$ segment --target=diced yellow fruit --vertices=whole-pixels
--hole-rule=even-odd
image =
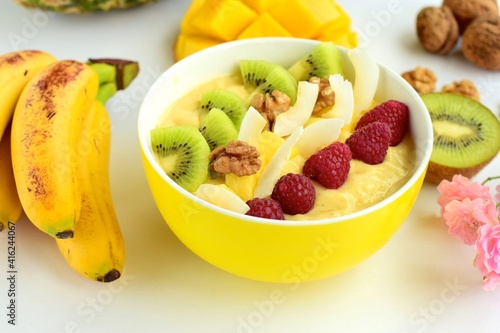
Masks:
[[[198,31],[199,34],[216,39],[227,41],[233,40],[250,24],[259,16],[256,12],[239,0],[210,0],[205,2],[191,18],[191,27]]]
[[[226,174],[225,185],[228,187],[242,199],[245,201],[252,199],[258,180],[266,165],[267,165],[274,154],[284,141],[284,139],[269,131],[263,131],[259,137],[258,150],[260,155],[259,158],[262,163],[261,167],[257,173],[252,175],[239,177],[233,174]]]
[[[318,30],[318,35],[315,35],[314,38],[324,34],[328,34],[337,32],[338,33],[342,33],[346,32],[350,30],[351,20],[350,16],[347,13],[339,4],[332,2],[333,7],[334,7],[337,14],[335,18],[327,23],[319,32]]]
[[[317,35],[319,31],[333,21],[337,19],[343,15],[337,8],[334,2],[322,0],[289,0],[273,8],[269,13],[286,29],[295,37],[307,38],[311,38]]]
[[[180,35],[174,46],[174,55],[176,61],[200,50],[229,40],[259,37],[295,37],[308,38],[323,41],[330,41],[340,46],[354,49],[358,44],[358,35],[351,30],[351,18],[335,0],[192,0],[181,23]]]
[[[198,12],[201,7],[206,1],[207,0],[193,0],[186,12],[181,23],[181,33],[184,34],[193,34],[197,33],[197,29],[193,27],[192,26],[193,18]]]
[[[267,13],[262,13],[260,17],[247,27],[236,39],[242,39],[260,37],[292,37],[292,35],[284,28],[271,16]]]
[[[342,46],[343,46],[347,48],[354,48],[358,46],[358,37],[356,33],[351,31],[349,31],[345,33],[340,35],[334,36],[330,39],[328,39],[337,45]]]
[[[226,180],[225,181],[226,186],[242,199],[245,202],[253,198],[253,193],[257,183],[258,177],[257,179],[257,174],[254,174],[246,176],[237,176],[231,173],[225,176]]]
[[[357,34],[351,30],[351,19],[345,11],[337,3],[336,5],[337,10],[342,14],[336,19],[332,21],[325,26],[314,39],[322,41],[330,41],[338,45],[343,46],[349,48],[355,48],[358,44]]]
[[[174,53],[175,61],[178,61],[192,54],[201,50],[221,43],[221,41],[216,40],[206,37],[201,36],[180,34],[177,39],[174,48]]]
[[[286,0],[241,0],[247,5],[254,10],[259,13],[263,13],[269,10],[285,1]]]

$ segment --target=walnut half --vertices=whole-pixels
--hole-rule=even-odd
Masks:
[[[417,92],[421,94],[430,92],[434,91],[437,78],[434,72],[430,69],[419,66],[417,66],[414,70],[403,73],[402,76]]]
[[[272,127],[277,116],[282,113],[287,111],[291,105],[291,101],[288,95],[284,93],[277,90],[273,90],[271,94],[258,94],[253,97],[250,104],[253,107],[267,120],[267,124],[266,129],[268,130]]]
[[[441,91],[444,92],[453,93],[467,97],[468,97],[477,101],[480,101],[480,96],[479,92],[473,82],[469,80],[463,80],[461,81],[454,81],[453,83],[443,86]]]
[[[259,158],[259,153],[256,148],[243,141],[231,141],[225,146],[220,146],[213,150],[209,156],[211,169],[220,174],[226,174],[233,173],[238,176],[242,176],[254,174],[261,168],[261,161]]]
[[[324,78],[320,79],[319,77],[312,76],[309,80],[310,83],[318,84],[319,88],[318,97],[313,110],[313,114],[316,114],[328,107],[334,105],[335,101],[335,93],[331,87],[329,80],[329,77]]]

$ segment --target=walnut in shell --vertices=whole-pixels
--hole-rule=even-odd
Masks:
[[[448,7],[442,6],[444,7],[424,7],[417,16],[416,26],[418,38],[422,47],[430,53],[439,54],[446,54],[450,52],[456,44],[459,36],[459,30],[458,25],[451,11]]]
[[[495,71],[500,70],[500,16],[494,15],[490,15],[486,16],[482,16],[473,21],[466,29],[462,37],[462,52],[465,58],[481,68]]]
[[[498,6],[496,0],[443,0],[443,6],[446,6],[450,8],[459,26],[460,34],[463,34],[467,26],[475,19],[480,16],[491,14],[498,15]]]

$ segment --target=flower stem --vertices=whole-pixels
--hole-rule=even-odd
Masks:
[[[483,185],[492,180],[499,179],[500,179],[500,176],[492,176],[494,177],[489,177],[485,180],[483,181],[481,185]]]

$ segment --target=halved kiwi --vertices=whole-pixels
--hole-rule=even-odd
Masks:
[[[153,151],[166,174],[179,185],[188,191],[193,192],[208,178],[209,155],[210,151],[209,145],[197,128],[190,126],[172,126],[170,127],[153,129],[151,132],[151,140]]]
[[[206,110],[207,112],[214,108],[222,110],[233,122],[237,130],[240,128],[243,118],[246,113],[248,106],[242,98],[236,93],[230,90],[218,88],[210,89],[203,92],[201,98],[201,106],[202,110]]]
[[[199,130],[207,142],[211,150],[213,150],[218,147],[227,145],[228,142],[232,140],[237,140],[238,132],[234,124],[227,114],[220,109],[216,108],[212,108],[209,112]]]
[[[500,149],[500,122],[492,112],[481,103],[470,98],[450,93],[433,92],[420,95],[430,114],[433,126],[434,136],[433,148],[427,173],[426,180],[432,183],[438,183],[444,179],[451,180],[454,174],[460,174],[471,179],[476,174],[496,156]]]
[[[317,46],[308,54],[293,64],[288,70],[297,81],[305,80],[307,81],[313,76],[321,78],[324,78],[332,74],[339,74],[344,76],[342,64],[342,55],[338,46],[331,42],[322,42]]]

